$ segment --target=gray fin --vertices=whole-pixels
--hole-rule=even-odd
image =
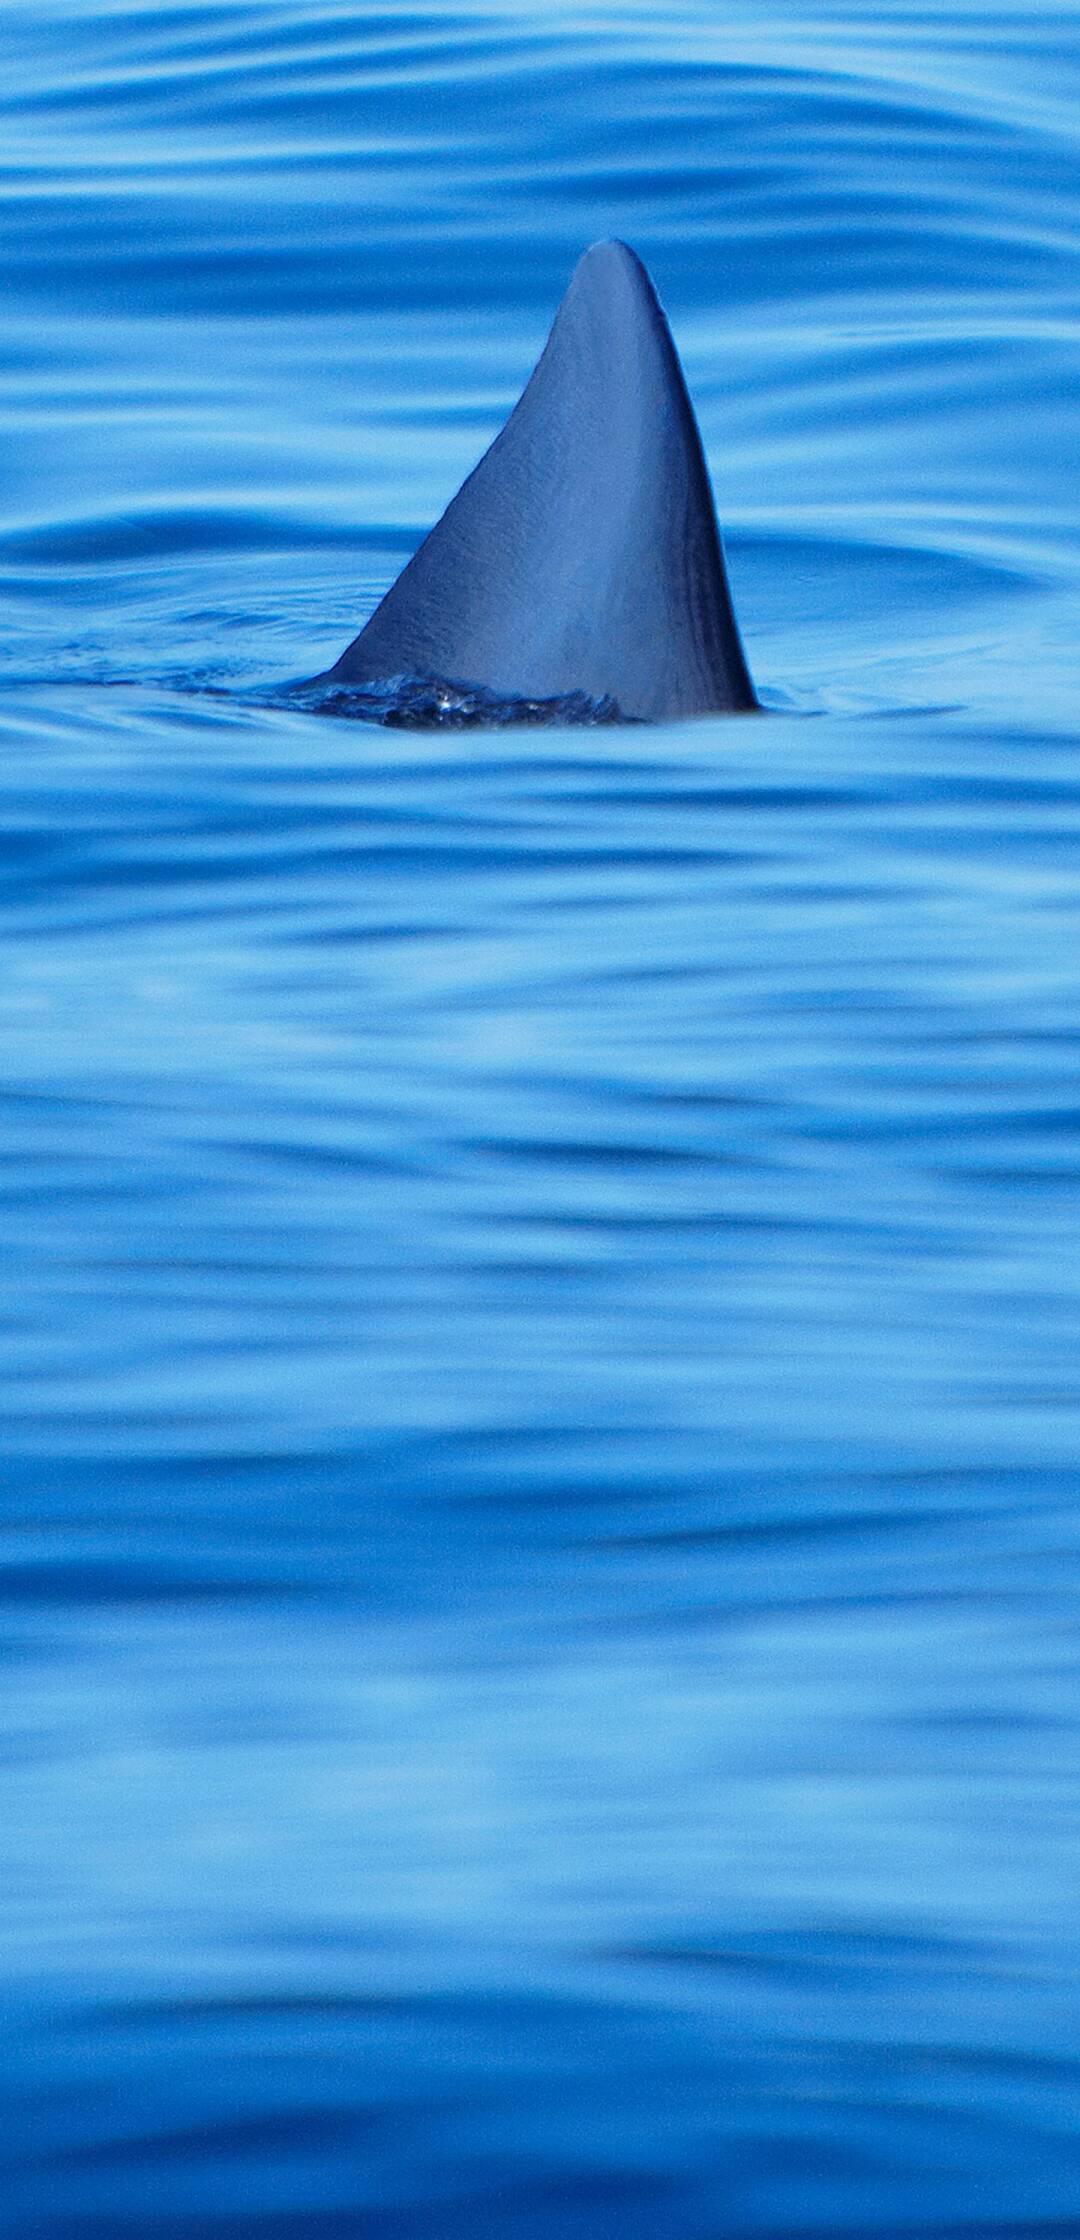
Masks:
[[[543,355],[503,429],[326,680],[366,684],[399,676],[448,679],[539,700],[577,692],[614,698],[624,716],[651,719],[754,708],[757,704],[734,617],[700,437],[668,324],[643,264],[625,244],[611,240],[592,246],[580,260],[554,321]]]

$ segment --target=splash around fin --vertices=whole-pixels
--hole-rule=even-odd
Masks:
[[[315,683],[330,688],[375,687],[391,679],[459,679],[488,697],[509,702],[611,705],[626,720],[655,720],[758,708],[734,615],[701,440],[670,329],[645,267],[624,243],[607,240],[588,249],[574,272],[535,370],[502,430],[339,661]]]

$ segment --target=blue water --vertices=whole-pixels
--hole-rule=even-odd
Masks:
[[[4,302],[0,388],[0,718],[4,830],[0,1002],[3,1397],[0,2199],[11,2240],[790,2240],[1080,2234],[1080,476],[1080,6],[705,5],[405,6],[9,0],[0,34]],[[530,368],[578,252],[614,232],[645,256],[668,308],[703,426],[748,654],[771,715],[668,727],[400,733],[274,701],[274,686],[334,660],[500,423]]]

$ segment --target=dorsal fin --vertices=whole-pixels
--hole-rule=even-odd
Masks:
[[[624,716],[654,719],[757,706],[732,609],[701,441],[670,330],[645,269],[627,245],[610,240],[593,246],[579,261],[541,357],[505,426],[329,676],[336,683],[368,683],[404,675],[476,684],[507,695],[547,698],[578,691],[614,698]]]

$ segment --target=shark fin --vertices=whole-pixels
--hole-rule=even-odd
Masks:
[[[732,607],[702,445],[674,343],[648,274],[628,246],[609,240],[589,248],[576,268],[534,372],[505,426],[324,682],[362,685],[401,676],[452,680],[537,700],[577,693],[613,698],[625,717],[655,719],[757,707]]]

